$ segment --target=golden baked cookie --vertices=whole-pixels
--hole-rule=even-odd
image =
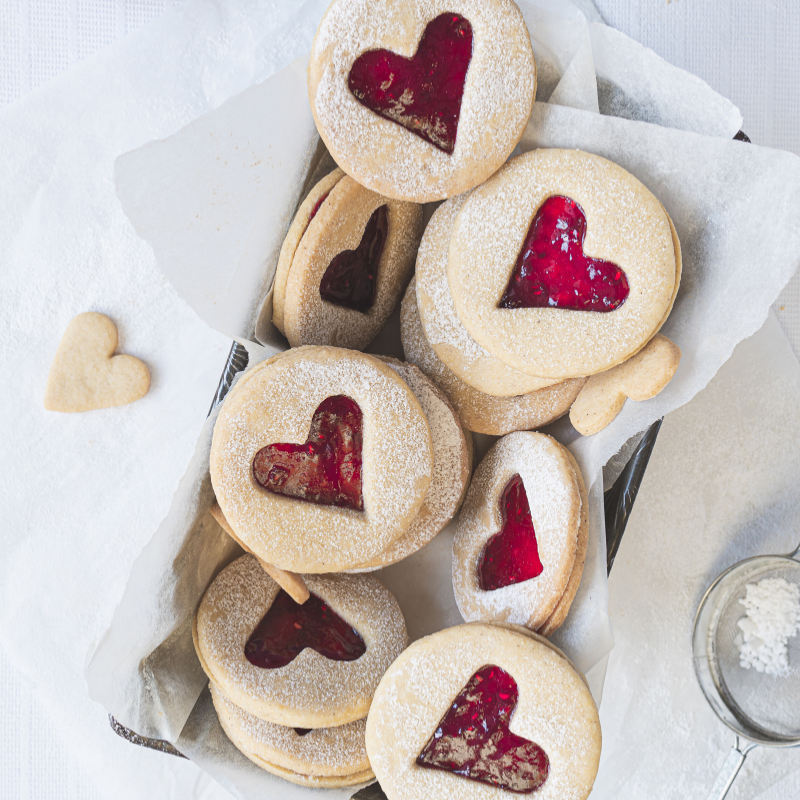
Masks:
[[[409,387],[390,367],[363,353],[328,347],[303,347],[258,364],[240,379],[221,407],[215,426],[210,457],[211,479],[220,508],[238,537],[261,559],[291,572],[332,572],[361,565],[385,550],[408,529],[423,503],[434,470],[430,429],[424,413]]]
[[[552,438],[541,433],[517,432],[503,437],[492,447],[476,470],[458,520],[453,546],[452,578],[456,603],[465,621],[501,621],[524,625],[535,630],[544,624],[553,612],[566,589],[575,563],[581,516],[582,499],[576,474],[566,449]]]
[[[504,163],[521,137],[530,116],[536,92],[536,69],[529,35],[522,14],[511,0],[334,0],[321,21],[312,46],[308,70],[308,91],[312,113],[320,134],[337,164],[363,185],[385,196],[424,203],[453,196],[480,184]]]
[[[422,232],[422,207],[417,204],[393,200],[366,189],[347,176],[341,177],[328,189],[332,177],[327,175],[312,191],[299,210],[281,253],[273,294],[274,322],[293,347],[304,345],[330,345],[360,350],[366,348],[381,329],[399,300],[412,274],[416,252]],[[296,246],[292,247],[301,228],[302,233]]]
[[[349,786],[374,778],[366,753],[365,738],[366,717],[337,727],[306,729],[282,726],[262,720],[233,703],[211,681],[210,688],[213,702],[223,729],[228,737],[241,752],[260,767],[294,783],[311,786]]]
[[[437,798],[499,800],[533,791],[539,800],[585,800],[589,795],[598,769],[601,746],[601,730],[596,706],[581,674],[556,649],[526,633],[491,624],[477,623],[449,628],[414,642],[388,669],[377,690],[367,722],[366,743],[370,763],[389,800],[427,800]],[[467,728],[462,720],[467,715],[478,722]]]
[[[433,478],[422,506],[406,533],[385,551],[352,571],[357,572],[373,570],[398,562],[415,552],[432,540],[453,517],[459,508],[469,482],[471,471],[471,457],[461,424],[456,413],[441,390],[415,366],[389,358],[381,357],[407,384],[419,401],[428,421],[431,430],[434,458]]]
[[[456,216],[469,195],[461,195],[446,202],[437,209],[427,226],[417,256],[415,276],[418,310],[426,338],[439,359],[462,381],[482,393],[498,397],[510,397],[530,393],[557,382],[552,379],[540,379],[509,367],[478,344],[464,327],[455,311],[447,278],[447,264],[451,231]]]
[[[61,340],[49,372],[44,399],[44,406],[47,410],[65,412],[80,412],[128,404],[146,395],[150,385],[150,372],[141,360],[129,355],[113,355],[119,343],[117,328],[108,316],[94,312],[87,312],[78,315],[71,320]]]
[[[402,613],[392,594],[372,575],[303,576],[312,595],[306,603],[298,606],[267,574],[252,555],[244,555],[221,572],[207,590],[195,614],[193,633],[196,651],[207,676],[231,702],[263,720],[290,727],[317,728],[343,725],[366,716],[376,687],[384,671],[407,645],[407,633]]]
[[[289,272],[298,247],[312,221],[334,187],[346,175],[342,169],[336,168],[314,185],[298,209],[288,231],[281,248],[273,284],[273,323],[280,332],[284,333],[284,303]]]
[[[583,476],[575,458],[568,449],[564,448],[565,453],[569,459],[578,484],[581,501],[580,524],[577,540],[575,560],[567,585],[555,608],[548,618],[538,629],[538,633],[545,637],[552,635],[564,622],[580,585],[588,548],[589,529],[588,508],[588,494]]]
[[[415,278],[409,286],[401,306],[401,337],[406,360],[419,368],[442,389],[458,413],[465,428],[471,431],[493,435],[504,435],[513,431],[539,428],[566,414],[586,381],[582,378],[570,379],[525,395],[510,397],[493,397],[477,390],[465,383],[443,364],[427,341],[418,312]]]
[[[475,340],[507,365],[539,377],[563,378],[592,375],[613,367],[638,352],[662,324],[673,301],[678,272],[670,220],[658,200],[635,177],[605,158],[575,150],[541,149],[518,156],[471,194],[456,218],[450,242],[448,280],[457,314]]]

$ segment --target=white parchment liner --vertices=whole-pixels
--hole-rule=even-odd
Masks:
[[[800,259],[800,231],[794,210],[800,206],[800,160],[789,154],[726,141],[740,126],[738,111],[694,77],[672,67],[617,32],[586,20],[568,1],[520,2],[530,28],[540,71],[539,97],[573,108],[537,103],[521,149],[539,146],[577,147],[609,157],[639,177],[662,201],[673,218],[684,246],[684,278],[675,309],[663,331],[684,349],[684,360],[672,384],[655,400],[627,405],[611,426],[594,437],[582,438],[563,420],[550,431],[572,448],[590,485],[590,542],[583,582],[566,624],[554,639],[586,671],[599,700],[606,656],[613,644],[607,610],[601,469],[626,441],[657,418],[688,401],[710,380],[740,340],[757,330]],[[303,189],[320,156],[305,92],[304,59],[299,60],[168,138],[121,157],[116,168],[117,195],[139,234],[153,247],[162,270],[183,297],[212,326],[248,344],[252,364],[287,345],[269,323],[270,286],[280,245]],[[198,699],[206,681],[193,652],[189,630],[192,614],[209,582],[238,552],[206,513],[214,497],[207,474],[213,414],[202,432],[195,455],[174,498],[171,511],[137,561],[112,624],[88,662],[87,675],[91,694],[122,722],[144,735],[169,739],[238,796],[306,797],[312,791],[290,785],[256,768],[233,748],[218,726],[206,692]],[[412,639],[460,621],[449,580],[451,532],[448,528],[422,552],[378,574],[402,605]],[[370,350],[399,354],[396,315]],[[640,117],[725,138],[715,138],[629,121]],[[751,211],[758,206],[770,209],[771,235],[767,237]],[[615,119],[593,114],[598,108],[630,118]],[[353,790],[329,790],[329,796],[349,797]],[[265,348],[248,341],[257,330]],[[477,452],[485,452],[491,439],[483,436]],[[600,103],[593,59],[598,58]]]

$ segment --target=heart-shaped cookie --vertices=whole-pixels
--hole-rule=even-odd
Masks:
[[[451,772],[462,777],[521,794],[528,794],[535,791],[546,782],[549,772],[549,758],[538,744],[511,732],[509,725],[518,701],[519,693],[517,683],[509,673],[495,665],[485,665],[472,675],[469,681],[452,703],[433,734],[416,760],[418,766]]]
[[[654,397],[668,384],[678,367],[681,357],[681,349],[661,334],[657,334],[634,356],[616,367],[590,377],[578,395],[570,410],[570,422],[582,435],[591,435],[605,428],[620,412],[627,397],[639,402]]]
[[[580,205],[570,198],[562,196],[551,196],[539,207],[529,229],[508,284],[498,307],[504,309],[527,308],[556,308],[602,312],[611,312],[623,304],[629,293],[627,277],[622,269],[612,262],[589,257],[583,252],[587,228],[586,217]]]
[[[63,336],[50,369],[44,399],[44,407],[48,410],[66,412],[80,412],[128,404],[144,396],[150,387],[150,375],[145,363],[130,355],[113,355],[118,345],[118,334],[115,324],[104,314],[88,312],[77,315],[69,324]]]
[[[539,555],[537,542],[526,492],[521,476],[517,474],[509,480],[500,498],[502,525],[501,531],[490,538],[485,545],[478,566],[479,584],[482,591],[490,591],[535,578],[542,573],[543,568]]]
[[[384,204],[375,210],[369,219],[360,242],[354,250],[344,250],[334,257],[323,274],[320,284],[320,295],[325,301],[358,311],[366,312],[371,308],[375,300],[377,273],[388,232],[388,206]]]
[[[252,665],[267,669],[279,668],[291,663],[305,648],[311,648],[326,658],[335,661],[354,661],[364,654],[366,647],[362,638],[352,625],[348,625],[329,605],[313,594],[301,605],[295,602],[284,590],[280,590],[269,609],[249,638],[245,646],[245,656]]]
[[[376,113],[395,122],[446,153],[452,154],[454,150],[466,77],[472,56],[473,36],[471,23],[459,14],[446,13],[438,16],[426,26],[415,55],[409,59],[385,49],[370,50],[359,56],[352,65],[348,78],[348,89],[359,102]]]
[[[347,396],[337,395],[325,399],[315,410],[307,440],[304,444],[271,444],[257,451],[253,463],[253,474],[259,485],[271,492],[313,503],[350,508],[359,511],[364,511],[361,474],[362,460],[362,413],[357,403]]]

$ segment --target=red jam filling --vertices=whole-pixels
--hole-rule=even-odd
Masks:
[[[327,192],[320,197],[314,206],[311,213],[309,217],[308,224],[313,220],[320,208],[329,195],[330,192]]]
[[[311,732],[312,729],[298,728],[294,728],[294,730],[298,736],[304,736]]]
[[[414,56],[409,59],[387,50],[371,50],[360,55],[352,65],[348,79],[349,90],[361,104],[376,113],[401,125],[408,130],[448,154],[452,154],[454,149],[466,76],[472,55],[473,37],[470,21],[457,14],[444,12],[427,25]]]
[[[544,784],[549,774],[549,758],[541,746],[509,731],[509,725],[518,701],[518,687],[513,677],[497,666],[487,665],[477,671],[455,699],[416,761],[418,766],[447,771],[466,778],[520,794],[531,794]]]
[[[312,593],[307,601],[301,605],[295,602],[282,588],[267,612],[249,638],[245,646],[245,656],[252,665],[266,669],[273,669],[285,666],[291,662],[306,648],[312,648],[326,658],[337,661],[354,661],[364,654],[366,647],[359,633],[338,615],[322,600]]]
[[[482,591],[490,591],[535,578],[542,573],[543,568],[539,555],[537,542],[529,505],[523,482],[520,476],[516,475],[507,484],[500,499],[500,506],[502,521],[501,531],[490,538],[484,548],[478,566],[479,584]]]
[[[516,262],[511,278],[498,307],[503,309],[547,307],[600,312],[614,311],[625,302],[629,292],[627,277],[622,269],[612,262],[587,257],[582,250],[587,226],[585,213],[576,202],[565,196],[552,196],[545,201],[536,213]]]
[[[253,474],[256,481],[265,489],[271,492],[318,504],[343,507],[364,511],[361,474],[362,462],[362,413],[357,403],[343,394],[325,399],[314,412],[307,441],[303,444],[271,444],[259,450],[253,461]]]
[[[375,210],[368,221],[360,242],[356,250],[347,250],[336,255],[327,268],[320,282],[320,294],[323,300],[358,311],[365,312],[372,307],[375,299],[377,271],[387,237],[388,229],[388,205],[383,205]]]

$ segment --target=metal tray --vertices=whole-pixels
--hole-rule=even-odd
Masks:
[[[608,574],[610,572],[621,543],[624,533],[663,420],[659,419],[649,427],[633,450],[631,456],[611,486],[604,493],[604,501]],[[229,390],[236,375],[247,367],[249,356],[244,346],[234,342],[232,346],[210,408],[209,413],[222,401]],[[113,716],[109,715],[110,725],[116,734],[135,744],[179,757],[185,758],[172,744],[166,741],[143,737],[119,723]],[[377,782],[354,794],[354,800],[388,800]],[[741,129],[733,139],[750,143],[749,138]]]

